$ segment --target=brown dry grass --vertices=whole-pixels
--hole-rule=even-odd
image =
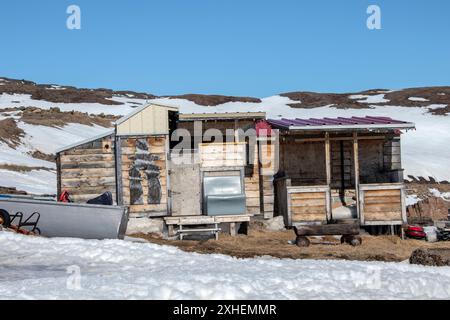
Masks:
[[[12,194],[25,195],[28,194],[24,191],[18,190],[16,188],[8,187],[4,187],[0,186],[0,194]]]
[[[50,170],[49,168],[43,167],[24,166],[22,165],[3,164],[0,164],[0,169],[11,171],[20,172],[29,172],[35,170]]]
[[[77,123],[91,126],[95,124],[104,127],[111,127],[113,122],[118,118],[110,115],[89,115],[89,114],[76,111],[67,112],[63,112],[58,108],[52,108],[48,110],[37,108],[27,108],[22,112],[21,120],[29,124],[36,125],[40,125],[52,127],[61,127],[69,123]]]
[[[450,248],[450,242],[432,243],[415,240],[403,240],[395,236],[362,236],[363,242],[362,246],[355,247],[345,244],[341,245],[339,239],[332,237],[326,237],[322,239],[312,239],[312,245],[306,249],[287,243],[295,238],[294,231],[290,230],[277,232],[273,232],[256,229],[250,229],[248,236],[240,235],[233,237],[226,234],[221,234],[218,241],[212,240],[198,241],[186,240],[182,241],[176,240],[165,240],[152,235],[139,234],[134,237],[143,238],[153,243],[175,246],[184,251],[211,254],[223,254],[241,258],[249,258],[261,256],[270,256],[278,258],[303,259],[339,259],[365,261],[386,261],[397,262],[407,260],[416,248]]]
[[[34,150],[27,153],[34,158],[46,161],[52,162],[56,162],[56,156],[53,154],[47,154],[42,152],[38,150]]]
[[[9,147],[14,148],[16,148],[20,143],[21,139],[25,134],[23,130],[18,127],[16,122],[14,119],[8,118],[7,119],[1,120],[0,121],[0,142],[2,142],[6,143]]]

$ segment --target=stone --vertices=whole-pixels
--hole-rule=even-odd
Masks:
[[[144,217],[140,218],[129,218],[126,234],[129,235],[141,233],[146,234],[156,234],[160,236],[164,236],[164,229],[165,225],[162,218],[151,218]]]
[[[286,230],[283,216],[279,216],[263,221],[263,225],[266,230],[273,231],[282,231]]]

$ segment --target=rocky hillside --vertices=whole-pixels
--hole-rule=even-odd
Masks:
[[[259,103],[263,100],[259,98],[216,95],[190,94],[167,96],[158,96],[148,93],[129,91],[116,91],[102,88],[98,89],[89,89],[50,84],[37,84],[31,81],[4,78],[0,77],[0,94],[28,94],[34,100],[41,100],[56,103],[97,103],[107,105],[120,105],[124,102],[115,101],[113,97],[119,97],[149,100],[160,98],[178,99],[187,100],[201,106],[216,106],[230,102]],[[440,114],[450,113],[450,87],[423,87],[421,88],[412,88],[395,91],[384,89],[376,89],[351,93],[335,93],[297,92],[281,93],[280,96],[290,98],[293,102],[289,106],[297,108],[313,108],[332,105],[338,108],[370,108],[369,104],[375,104],[383,106],[425,107],[431,105],[442,105],[442,107],[433,109],[433,113]]]
[[[118,118],[149,102],[179,107],[181,113],[265,111],[268,118],[297,118],[351,116],[386,116],[416,123],[417,130],[405,133],[402,142],[402,156],[406,175],[412,181],[425,183],[430,181],[438,183],[450,180],[450,170],[448,166],[450,151],[448,144],[450,136],[450,87],[437,87],[415,88],[393,91],[385,89],[377,89],[351,93],[338,93],[291,92],[264,98],[238,97],[215,95],[189,94],[174,96],[159,96],[131,91],[115,91],[107,89],[86,89],[60,85],[37,84],[31,81],[0,78],[0,186],[35,193],[54,193],[56,186],[54,152],[59,148],[102,133],[109,129]]]

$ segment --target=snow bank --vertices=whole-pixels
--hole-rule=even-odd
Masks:
[[[36,238],[0,232],[2,247],[0,263],[0,299],[194,299],[407,299],[450,299],[450,268],[417,266],[401,263],[371,263],[344,261],[284,260],[265,257],[254,259],[238,259],[221,255],[204,255],[183,252],[173,247],[113,240],[101,241],[70,239],[54,239]]]

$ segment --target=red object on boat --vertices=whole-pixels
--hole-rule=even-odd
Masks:
[[[63,191],[60,196],[58,200],[59,202],[63,202],[68,203],[72,202],[70,198],[70,196],[68,192],[67,191]]]

